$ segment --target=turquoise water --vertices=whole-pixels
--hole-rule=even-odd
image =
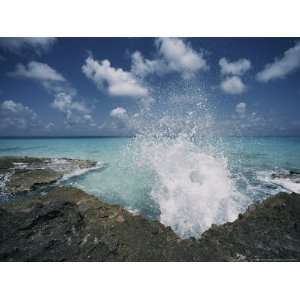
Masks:
[[[64,184],[78,187],[105,200],[107,202],[119,204],[134,211],[138,208],[138,211],[152,217],[156,217],[158,213],[158,209],[152,201],[140,201],[145,198],[149,192],[149,187],[141,182],[143,179],[144,174],[137,174],[127,162],[129,158],[124,157],[127,146],[131,143],[131,138],[54,138],[26,139],[0,139],[0,156],[10,155],[59,158],[64,158],[62,157],[85,159],[93,160],[106,163],[109,166],[103,171],[88,173],[81,177],[72,179]]]
[[[89,172],[79,177],[70,178],[64,184],[78,187],[108,202],[120,204],[130,210],[144,215],[150,218],[159,218],[183,235],[196,235],[189,232],[197,222],[196,230],[202,231],[212,223],[225,222],[227,217],[220,217],[219,207],[226,207],[226,211],[235,205],[234,215],[243,210],[252,202],[261,200],[267,196],[282,191],[290,191],[300,192],[300,183],[285,180],[272,180],[271,174],[285,172],[291,170],[300,170],[300,137],[272,137],[260,138],[244,137],[240,138],[232,137],[224,139],[213,146],[222,157],[222,164],[214,164],[215,154],[212,154],[212,160],[202,155],[201,151],[195,156],[196,149],[181,142],[161,145],[157,143],[149,145],[143,144],[142,150],[136,151],[142,144],[131,138],[66,138],[0,139],[0,156],[11,155],[61,158],[65,157],[95,160],[109,165],[103,170]],[[211,216],[204,225],[199,221],[200,216]],[[224,203],[223,198],[231,198],[229,194],[234,192],[234,201]],[[227,195],[214,198],[216,191]],[[212,211],[216,202],[216,211]],[[205,153],[209,154],[207,148]],[[222,179],[228,176],[225,181]]]

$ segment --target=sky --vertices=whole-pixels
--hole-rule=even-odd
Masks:
[[[190,116],[205,103],[205,113],[213,116],[215,132],[226,135],[277,136],[300,136],[300,39],[296,38],[0,38],[0,136],[125,136],[137,133],[143,119],[154,119],[159,122],[168,115]]]

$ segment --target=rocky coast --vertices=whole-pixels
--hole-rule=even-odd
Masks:
[[[202,235],[200,239],[181,239],[172,230],[157,221],[149,220],[139,215],[135,215],[117,205],[109,204],[76,188],[63,186],[59,181],[72,172],[96,168],[96,162],[83,160],[18,157],[0,157],[0,193],[9,195],[10,199],[0,201],[0,261],[300,261],[300,195],[295,193],[281,193],[251,206],[233,222],[220,225],[214,225]]]

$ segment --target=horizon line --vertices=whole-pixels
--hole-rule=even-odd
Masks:
[[[136,136],[134,135],[123,136],[111,135],[104,135],[100,136],[96,135],[82,135],[84,136],[78,135],[79,136],[73,135],[75,136],[0,136],[0,139],[37,139],[41,138],[45,139],[50,138],[48,139],[62,138],[60,139],[67,138],[133,138]],[[219,137],[237,137],[259,138],[280,137],[300,137],[300,135],[227,135]]]

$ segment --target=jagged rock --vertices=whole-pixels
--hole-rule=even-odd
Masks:
[[[3,204],[0,209],[0,260],[17,261],[140,261],[162,261],[186,259],[192,259],[191,255],[187,253],[183,255],[189,249],[177,243],[179,239],[173,231],[156,221],[149,221],[141,216],[135,216],[118,206],[106,204],[80,190],[73,188],[56,188],[46,196]]]
[[[236,221],[215,227],[211,228],[202,235],[201,243],[212,249],[226,257],[230,257],[234,260],[265,261],[272,260],[300,260],[300,195],[295,193],[290,194],[284,193],[279,193],[278,195],[271,197],[260,203],[252,206]]]
[[[55,188],[46,195],[3,203],[0,207],[0,260],[5,261],[212,261],[269,260],[300,260],[300,195],[282,193],[254,206],[234,222],[212,227],[202,235],[201,239],[180,239],[172,230],[156,221],[146,220],[143,216],[134,215],[118,206],[106,204],[98,199],[74,188]]]

